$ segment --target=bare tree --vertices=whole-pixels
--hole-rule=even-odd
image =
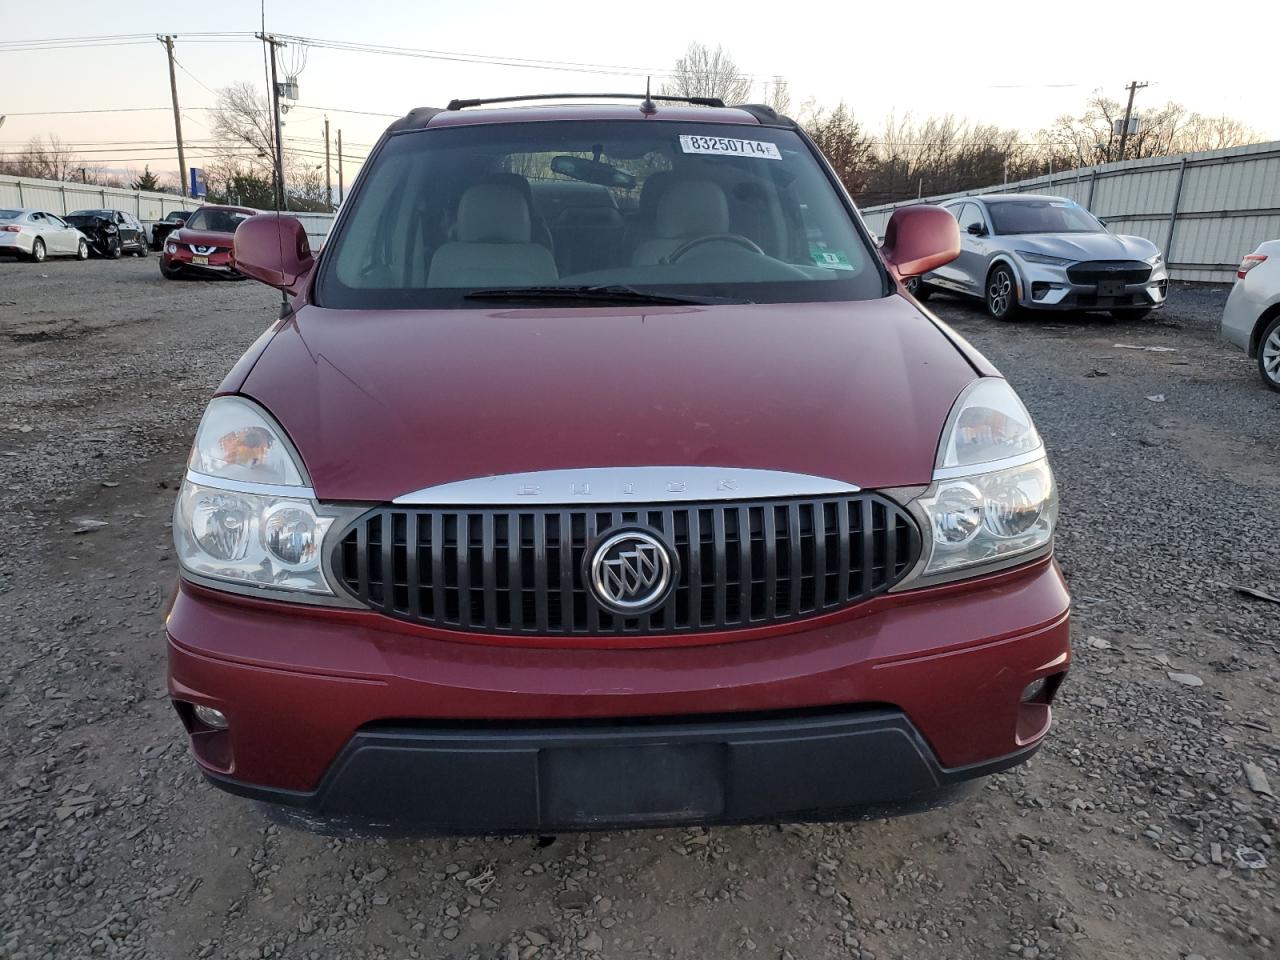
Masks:
[[[46,137],[34,136],[27,143],[23,149],[0,158],[0,172],[23,177],[57,180],[79,179],[80,161],[76,159],[70,145],[53,133]]]
[[[708,46],[693,41],[689,46],[685,54],[676,61],[673,77],[663,85],[662,93],[676,96],[717,98],[729,104],[745,102],[750,99],[751,87],[751,78],[742,74],[733,58],[718,45],[713,52]]]
[[[1230,147],[1256,141],[1259,136],[1244,124],[1227,117],[1205,117],[1172,102],[1136,111],[1139,130],[1127,140],[1126,159],[1135,159]],[[1058,118],[1050,128],[1040,132],[1043,139],[1062,146],[1070,163],[1098,164],[1119,159],[1119,136],[1115,131],[1115,123],[1123,117],[1123,107],[1119,102],[1095,92],[1079,116],[1065,115]]]
[[[766,94],[764,100],[765,104],[771,107],[779,114],[787,114],[791,111],[792,100],[788,83],[782,76],[775,76],[772,82],[766,84]]]
[[[802,123],[849,192],[854,195],[861,193],[872,172],[872,142],[863,133],[861,127],[842,100],[834,110],[828,112],[818,107],[811,99],[802,108]]]
[[[222,163],[237,168],[247,167],[257,173],[271,175],[274,168],[273,153],[273,116],[268,98],[250,83],[239,82],[218,90],[217,104],[211,114],[211,128]]]

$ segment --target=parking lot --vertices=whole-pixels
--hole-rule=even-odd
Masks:
[[[1280,605],[1237,588],[1280,596],[1280,399],[1260,384],[1253,361],[1216,341],[1225,287],[1175,287],[1166,311],[1134,324],[1066,316],[995,325],[976,307],[938,296],[928,304],[996,363],[1024,397],[1049,447],[1063,496],[1058,554],[1075,598],[1075,666],[1058,700],[1056,732],[1029,765],[991,779],[958,805],[912,817],[833,825],[662,830],[535,838],[381,840],[324,838],[270,825],[256,809],[203,783],[163,690],[163,611],[175,577],[168,521],[190,438],[205,402],[231,364],[277,314],[278,294],[252,282],[165,282],[154,259],[0,264],[0,501],[9,531],[0,550],[0,629],[6,641],[0,689],[0,957],[465,957],[525,960],[566,957],[969,958],[1274,958],[1280,933]]]

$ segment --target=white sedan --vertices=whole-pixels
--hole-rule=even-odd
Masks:
[[[1222,337],[1246,351],[1250,357],[1256,357],[1263,382],[1272,389],[1280,392],[1280,240],[1265,241],[1252,253],[1243,258],[1238,271],[1237,280],[1228,298],[1222,321]]]
[[[85,260],[89,255],[89,243],[81,232],[58,216],[47,211],[9,208],[0,210],[0,255],[22,256],[35,262],[41,262],[48,256],[63,255]]]

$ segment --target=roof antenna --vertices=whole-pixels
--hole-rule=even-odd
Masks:
[[[653,115],[657,113],[657,106],[651,98],[650,89],[651,77],[646,77],[646,90],[645,97],[640,106],[641,113],[647,116]]]

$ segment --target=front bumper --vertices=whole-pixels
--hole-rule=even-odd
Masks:
[[[1049,730],[1052,694],[1069,665],[1069,602],[1056,564],[1039,560],[1029,567],[967,583],[878,598],[822,625],[799,623],[769,638],[702,646],[647,649],[509,647],[436,638],[428,631],[362,611],[307,608],[235,598],[182,582],[168,619],[170,694],[190,731],[195,758],[212,781],[230,791],[298,808],[327,820],[393,823],[443,832],[526,831],[680,822],[728,822],[831,817],[863,804],[920,798],[1026,758]],[[192,704],[215,707],[230,720],[225,732],[200,726]],[[1039,678],[1052,678],[1044,698],[1023,703],[1023,690]]]
[[[945,800],[964,782],[1020,763],[1038,748],[1038,742],[1002,758],[964,768],[944,769],[916,729],[899,710],[875,709],[757,718],[685,719],[677,722],[592,725],[423,727],[392,725],[361,729],[345,746],[315,791],[291,791],[247,784],[212,773],[208,778],[226,791],[300,812],[303,823],[319,818],[330,829],[367,830],[390,826],[438,833],[572,830],[685,823],[738,823],[864,815],[868,806],[893,809]]]
[[[220,250],[202,258],[194,254],[186,244],[176,244],[177,250],[171,254],[166,243],[161,256],[162,264],[166,269],[223,276],[240,276],[234,269],[232,263],[232,256],[229,250]]]
[[[1018,257],[1019,287],[1019,302],[1024,308],[1039,310],[1152,310],[1162,308],[1165,304],[1168,286],[1167,271],[1163,264],[1153,268],[1148,279],[1140,283],[1126,283],[1113,288],[1095,283],[1075,283],[1068,277],[1068,267],[1063,267],[1032,263]]]

